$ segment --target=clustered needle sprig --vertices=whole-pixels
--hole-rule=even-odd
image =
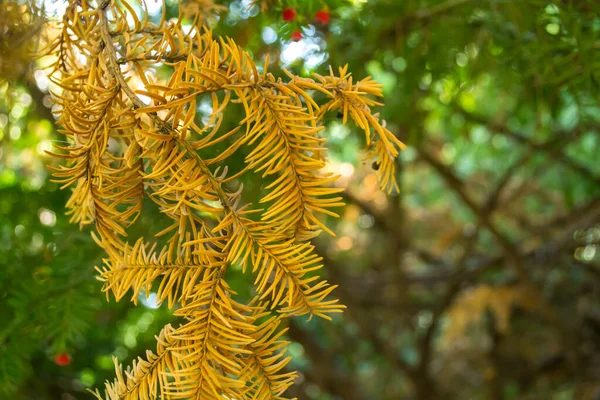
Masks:
[[[129,294],[135,304],[139,294],[155,288],[158,303],[166,302],[185,322],[177,328],[167,325],[157,337],[157,350],[134,362],[125,373],[117,362],[117,378],[105,388],[106,399],[280,399],[296,377],[294,372],[283,372],[290,359],[284,355],[287,342],[282,339],[281,320],[292,316],[315,315],[328,319],[345,307],[330,296],[335,287],[315,274],[323,265],[310,240],[324,230],[330,233],[320,216],[337,216],[333,209],[344,205],[332,184],[338,176],[322,172],[326,164],[326,140],[320,136],[327,111],[342,111],[344,124],[351,119],[366,133],[369,154],[380,166],[378,174],[382,186],[389,191],[397,189],[393,161],[402,145],[370,109],[381,104],[372,98],[381,96],[381,86],[368,78],[354,83],[346,68],[314,79],[297,77],[286,71],[289,81],[275,78],[268,70],[268,59],[260,73],[250,56],[231,39],[215,38],[203,21],[223,8],[209,1],[185,1],[177,20],[167,20],[164,10],[159,24],[149,23],[147,11],[141,21],[134,8],[146,9],[143,1],[135,6],[127,2],[71,0],[55,41],[48,45],[48,53],[56,56],[51,79],[62,89],[54,98],[60,110],[61,131],[72,144],[58,148],[57,156],[66,160],[55,172],[55,177],[73,192],[67,205],[73,222],[95,226],[95,241],[107,251],[107,257],[98,269],[106,293],[119,299]],[[127,229],[142,212],[142,198],[149,197],[172,222],[156,235],[155,243],[141,237],[131,245],[127,240]],[[256,296],[249,304],[239,303],[224,277],[228,267],[235,264],[254,273]],[[230,186],[246,173],[265,181],[264,210],[244,203],[242,186],[233,192]],[[243,116],[236,128],[226,131],[221,127],[225,112],[234,102],[243,105]],[[209,96],[213,110],[202,123],[196,118],[198,101]],[[228,159],[244,149],[246,166],[237,172],[228,171]],[[158,82],[149,71],[160,63],[172,67],[170,79]],[[226,145],[226,150],[211,151],[219,146]],[[324,99],[320,105],[314,92]],[[183,28],[183,20],[192,24]]]

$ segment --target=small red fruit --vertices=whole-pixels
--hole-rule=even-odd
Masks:
[[[294,20],[296,16],[296,10],[293,8],[285,8],[282,13],[282,17],[284,21],[288,22]]]
[[[55,356],[54,359],[55,364],[59,365],[60,366],[65,366],[69,364],[70,364],[71,360],[70,356],[68,354],[64,353],[60,353]]]
[[[295,30],[291,35],[291,39],[295,41],[297,41],[301,40],[303,36],[301,31],[299,30]]]
[[[315,19],[319,22],[325,25],[327,25],[330,21],[331,17],[329,12],[325,10],[319,10],[315,15]]]

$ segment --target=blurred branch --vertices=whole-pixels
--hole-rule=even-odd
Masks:
[[[458,196],[467,207],[478,219],[481,225],[489,231],[503,250],[508,265],[517,275],[521,283],[528,288],[538,304],[540,314],[544,319],[562,333],[564,337],[568,337],[564,326],[553,308],[542,295],[540,291],[536,287],[530,275],[519,256],[519,251],[507,237],[503,234],[500,231],[491,220],[490,213],[475,203],[475,202],[467,193],[462,182],[457,178],[453,172],[425,150],[421,148],[417,148],[418,153],[420,158],[428,163],[443,179],[446,183]]]
[[[540,241],[540,246],[527,250],[518,247],[517,255],[526,263],[532,266],[545,259],[552,259],[562,252],[571,256],[574,249],[579,245],[572,237],[573,232],[593,226],[600,221],[600,199],[596,199],[585,205],[577,208],[568,214],[562,215],[542,225],[537,226],[533,235],[526,239],[551,236],[551,231],[560,230],[560,233],[553,238],[548,238],[544,241]],[[410,284],[431,286],[438,284],[447,284],[456,280],[463,281],[470,281],[489,269],[497,267],[507,260],[504,254],[496,256],[471,254],[462,264],[465,268],[460,268],[461,263],[451,263],[432,253],[412,245],[410,252],[413,253],[429,266],[443,266],[444,270],[440,272],[413,273],[406,276],[406,282]],[[351,299],[355,302],[360,301],[360,305],[378,305],[386,303],[376,297],[377,293],[369,293],[364,300],[355,296]],[[364,288],[366,281],[363,277],[357,277],[355,283],[352,276],[345,274],[342,284],[349,287],[359,284]],[[386,284],[391,284],[387,276],[382,276],[380,280],[375,280],[370,284],[379,288]],[[325,263],[341,270],[341,266],[330,257],[326,257]],[[324,248],[320,252],[323,257]]]
[[[359,328],[362,335],[368,339],[378,353],[382,354],[395,368],[409,375],[414,374],[414,368],[398,356],[395,347],[380,337],[373,328],[375,328],[370,322],[366,320],[360,312],[355,312],[354,308],[349,306],[345,314],[354,320]],[[328,256],[326,252],[318,245],[315,249],[317,254],[323,257],[323,263],[328,266],[328,270],[329,280],[333,283],[340,282],[342,274],[341,273],[342,269],[340,265]],[[340,298],[343,303],[349,305],[354,303],[354,296],[347,289],[344,285],[340,285],[338,289]]]
[[[533,158],[534,152],[532,149],[523,156],[506,170],[501,177],[495,187],[490,193],[484,205],[484,209],[486,212],[490,212],[496,208],[501,197],[501,193],[513,177],[517,170],[525,165]]]
[[[600,197],[592,201],[587,205],[574,211],[571,215],[570,220],[565,221],[563,216],[560,217],[546,225],[546,229],[543,228],[539,230],[543,232],[547,229],[554,229],[559,225],[556,221],[561,222],[562,228],[559,234],[553,239],[544,242],[536,251],[536,259],[544,258],[549,259],[559,252],[566,249],[580,245],[573,237],[573,233],[579,230],[588,228],[600,223]]]
[[[502,336],[497,329],[497,322],[494,314],[490,312],[488,315],[487,327],[488,333],[491,339],[491,346],[489,352],[489,360],[492,365],[493,371],[492,369],[491,380],[489,386],[490,396],[489,398],[493,400],[503,400],[503,388],[504,386],[502,381],[500,345],[502,340]]]
[[[519,143],[526,145],[531,150],[541,151],[546,153],[552,158],[591,181],[600,184],[600,176],[585,166],[574,160],[562,151],[565,146],[578,138],[589,129],[598,128],[595,124],[588,126],[581,126],[571,131],[559,131],[555,133],[555,138],[544,143],[535,143],[522,133],[511,130],[503,124],[499,124],[479,115],[467,111],[456,104],[453,108],[467,120],[484,126],[494,132],[507,137]]]
[[[445,2],[431,7],[418,10],[413,14],[415,18],[422,19],[429,18],[438,14],[447,12],[454,8],[465,4],[473,0],[450,0]]]
[[[404,236],[400,225],[392,218],[390,218],[388,213],[382,212],[371,203],[363,200],[360,197],[353,188],[348,188],[345,192],[341,194],[345,199],[347,201],[356,205],[365,213],[372,216],[374,220],[374,225],[383,231],[391,233],[396,243],[404,245]]]
[[[291,339],[299,343],[301,343],[308,357],[311,361],[311,370],[305,373],[309,379],[317,384],[322,388],[332,394],[337,395],[344,399],[353,400],[360,400],[368,398],[362,391],[355,378],[343,372],[334,360],[335,356],[332,352],[317,343],[313,336],[303,329],[298,326],[294,319],[290,320],[288,335]]]
[[[506,170],[489,193],[480,207],[468,194],[464,185],[449,168],[443,165],[427,152],[420,150],[420,155],[441,175],[479,220],[477,231],[482,227],[490,230],[503,249],[503,254],[495,256],[473,254],[478,234],[469,237],[460,259],[454,264],[424,249],[420,249],[409,242],[410,251],[427,264],[445,268],[443,272],[407,275],[405,285],[397,285],[397,290],[408,291],[411,284],[421,285],[444,284],[450,285],[433,311],[433,318],[419,344],[420,363],[414,368],[396,355],[394,347],[381,338],[373,331],[371,322],[359,316],[365,309],[374,306],[398,313],[400,309],[410,313],[409,306],[415,306],[413,314],[429,308],[414,301],[409,304],[398,303],[380,296],[385,286],[398,284],[388,277],[382,276],[378,279],[369,281],[365,288],[365,279],[357,277],[357,283],[363,290],[365,296],[357,296],[352,288],[356,287],[349,276],[341,273],[343,267],[329,257],[320,249],[334,281],[341,283],[341,288],[347,292],[339,295],[348,305],[355,304],[349,309],[351,316],[359,326],[361,335],[371,342],[376,352],[385,356],[395,368],[406,373],[413,383],[417,398],[429,399],[436,389],[427,369],[432,357],[432,342],[442,316],[455,297],[466,286],[475,282],[482,273],[505,263],[513,263],[516,259],[519,267],[541,265],[546,260],[554,259],[562,253],[572,258],[572,252],[577,245],[571,232],[591,226],[600,218],[600,199],[580,207],[568,214],[560,216],[537,228],[531,235],[531,239],[539,236],[554,235],[554,240],[542,240],[536,249],[526,250],[508,240],[493,223],[491,214],[499,208],[503,191],[519,169],[527,164],[536,153],[532,148]],[[355,192],[348,192],[347,199],[358,206],[365,212],[373,216],[377,228],[386,233],[393,242],[404,241],[398,226],[391,218],[386,218],[369,202],[361,200]],[[550,318],[546,313],[543,317],[558,329],[558,316],[551,310]],[[529,281],[532,285],[529,271],[525,271]],[[566,355],[570,345],[566,345]],[[558,230],[558,235],[551,233]]]
[[[434,311],[431,322],[428,327],[425,334],[421,339],[419,343],[419,347],[421,358],[418,367],[422,376],[430,377],[429,367],[432,355],[432,343],[434,335],[440,322],[442,316],[453,302],[456,297],[464,286],[465,281],[458,276],[466,270],[466,262],[473,249],[476,244],[480,231],[481,225],[478,225],[472,235],[468,237],[467,241],[457,265],[457,272],[454,276],[440,303],[439,307]],[[432,390],[431,394],[435,393]],[[422,397],[425,399],[428,397]]]
[[[600,198],[596,198],[588,203],[575,208],[569,212],[563,215],[557,217],[548,223],[536,226],[533,227],[535,232],[541,235],[549,231],[558,229],[565,230],[566,227],[573,232],[578,229],[582,229],[586,227],[591,226],[595,223],[600,216],[598,209],[600,205]]]

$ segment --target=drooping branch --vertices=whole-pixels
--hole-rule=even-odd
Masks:
[[[214,39],[212,32],[203,25],[204,13],[224,9],[211,3],[181,9],[180,19],[151,23],[147,12],[140,16],[127,1],[102,0],[97,7],[85,2],[70,2],[59,36],[47,47],[50,52],[58,51],[52,78],[63,89],[59,99],[61,119],[77,146],[63,149],[74,168],[57,171],[56,175],[78,185],[71,205],[79,221],[97,226],[97,243],[109,253],[99,270],[105,291],[120,299],[130,293],[134,304],[141,293],[156,289],[157,301],[179,306],[173,314],[186,320],[182,326],[162,332],[156,353],[134,363],[124,375],[118,365],[116,382],[106,384],[106,396],[111,399],[160,398],[280,398],[293,381],[294,373],[280,373],[290,360],[284,354],[286,342],[278,339],[284,331],[277,331],[280,319],[298,315],[316,315],[327,319],[344,308],[337,299],[329,298],[335,287],[315,274],[323,267],[309,240],[328,228],[319,216],[338,216],[331,209],[344,205],[334,194],[340,190],[330,186],[337,176],[319,171],[325,166],[325,139],[317,136],[323,129],[325,111],[340,109],[366,133],[369,154],[381,164],[379,180],[386,189],[395,189],[394,159],[403,145],[371,109],[382,104],[373,99],[382,95],[380,85],[369,78],[353,83],[346,66],[316,80],[289,75],[289,80],[276,79],[264,66],[261,74],[250,56],[231,39]],[[157,234],[155,243],[144,236],[131,245],[126,241],[128,229],[141,213],[143,198],[151,199],[171,224]],[[254,287],[259,296],[249,304],[238,303],[224,276],[229,266],[235,264],[255,274]],[[246,172],[266,181],[263,213],[242,202],[244,188],[230,188]],[[226,108],[235,101],[244,106],[245,116],[236,129],[220,132]],[[163,62],[171,63],[173,73],[165,82],[150,75],[147,67]],[[212,109],[207,122],[197,120],[197,103],[200,96],[211,97]],[[229,173],[231,156],[248,149],[243,169]],[[276,309],[281,315],[266,325],[260,321]],[[316,89],[326,98],[321,106],[308,90]],[[227,147],[210,158],[206,154],[222,145]],[[181,17],[194,22],[184,28]]]

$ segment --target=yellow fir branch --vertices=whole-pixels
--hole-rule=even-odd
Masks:
[[[116,358],[114,358],[116,375],[114,382],[106,382],[105,387],[105,397],[98,391],[93,392],[97,399],[118,400],[126,400],[149,399],[165,398],[163,388],[167,382],[167,377],[160,371],[165,371],[177,364],[177,359],[172,349],[175,342],[171,337],[171,333],[173,329],[170,325],[166,325],[161,331],[159,336],[156,337],[157,343],[157,349],[156,353],[147,350],[145,360],[139,356],[125,372]]]
[[[128,295],[135,304],[141,293],[155,292],[159,303],[166,302],[185,323],[175,328],[167,325],[157,338],[157,351],[135,361],[125,372],[118,364],[116,381],[105,384],[106,399],[283,399],[296,374],[287,370],[285,330],[280,328],[281,320],[301,314],[329,319],[345,307],[330,295],[336,287],[318,276],[323,264],[309,241],[323,231],[333,234],[322,217],[337,216],[334,209],[343,205],[334,184],[338,176],[321,172],[326,165],[326,139],[321,136],[327,111],[342,111],[344,123],[351,120],[365,132],[369,155],[379,164],[378,177],[384,190],[397,190],[394,161],[403,145],[371,109],[380,105],[381,86],[369,78],[354,82],[346,67],[328,75],[301,78],[287,72],[287,82],[268,73],[268,58],[261,72],[250,56],[230,38],[215,38],[204,22],[226,9],[207,0],[181,1],[179,19],[167,21],[164,12],[159,23],[150,23],[147,11],[138,16],[129,2],[106,0],[94,3],[71,0],[56,39],[45,50],[55,56],[51,78],[61,90],[53,94],[59,109],[61,130],[70,144],[57,147],[64,164],[54,171],[55,178],[74,190],[68,204],[74,223],[95,225],[94,239],[108,252],[98,278],[104,282],[103,291],[119,300]],[[156,234],[155,242],[143,237],[130,244],[125,240],[129,226],[140,216],[144,197],[150,198],[171,224]],[[254,274],[255,300],[247,304],[240,303],[224,278],[228,266],[236,264]],[[264,183],[260,210],[244,202],[244,188],[231,189],[244,174],[251,174]],[[244,109],[238,126],[225,132],[221,125],[234,102]],[[166,80],[158,80],[148,69],[159,62],[172,66],[172,75]],[[213,110],[201,123],[196,115],[200,99],[209,99]],[[230,159],[242,151],[246,153],[244,166],[233,172]],[[226,149],[214,153],[217,145]]]
[[[278,399],[285,400],[284,393],[293,383],[297,376],[297,372],[282,372],[292,359],[285,355],[285,350],[289,342],[281,339],[288,329],[278,329],[282,319],[282,315],[270,317],[260,325],[255,326],[249,336],[256,340],[246,347],[251,353],[248,358],[245,368],[242,372],[243,380],[251,383],[247,385],[245,396],[250,399]],[[267,315],[264,311],[264,307],[256,306],[254,313],[254,321]]]

